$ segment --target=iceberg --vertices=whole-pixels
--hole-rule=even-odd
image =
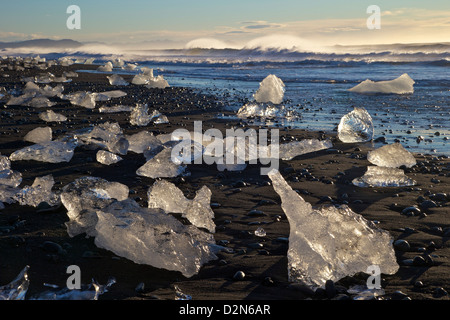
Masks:
[[[290,226],[289,247],[287,255],[288,259],[288,274],[290,282],[301,282],[313,288],[324,287],[327,280],[337,281],[347,276],[351,276],[360,272],[367,272],[367,268],[372,265],[378,265],[382,274],[395,274],[399,267],[396,260],[392,236],[386,231],[376,227],[373,223],[353,211],[347,206],[314,208],[292,189],[277,170],[272,170],[269,175],[276,193],[280,196],[282,203],[282,208],[288,218]]]
[[[399,143],[394,143],[392,144],[383,146],[375,150],[368,152],[367,156],[367,160],[373,164],[382,167],[399,168],[397,167],[404,166],[410,168],[416,164],[416,161],[413,155],[408,151]]]
[[[158,208],[162,209],[167,213],[181,213],[182,217],[186,218],[194,225],[199,228],[204,228],[213,233],[215,232],[214,213],[210,206],[210,202],[212,193],[208,187],[204,186],[196,192],[196,194],[193,200],[187,199],[181,190],[172,183],[164,180],[158,180],[149,189],[147,193],[148,197],[148,208]]]
[[[121,86],[126,86],[130,84],[126,81],[120,76],[116,74],[114,74],[112,75],[107,77],[109,81],[110,85]]]
[[[352,181],[353,185],[360,187],[389,187],[412,186],[416,184],[414,180],[407,177],[402,169],[392,168],[388,167],[368,166],[366,172],[362,177],[356,178]]]
[[[24,141],[35,143],[39,143],[48,142],[52,140],[52,129],[49,127],[37,127],[26,134],[24,138]]]
[[[15,198],[20,205],[26,205],[36,207],[42,202],[46,202],[51,206],[55,206],[60,202],[59,195],[56,194],[51,190],[54,184],[54,180],[52,175],[48,175],[43,177],[37,177],[31,187],[30,186],[26,186],[16,194],[15,193]]]
[[[89,176],[77,179],[63,187],[60,197],[62,203],[67,210],[67,214],[70,220],[66,223],[67,231],[71,238],[79,234],[85,233],[89,236],[95,236],[95,226],[97,222],[97,217],[96,210],[104,208],[116,200],[124,200],[128,198],[129,193],[129,189],[126,185],[116,182],[110,182],[104,179]]]
[[[381,81],[375,82],[368,79],[363,82],[348,90],[352,92],[363,93],[375,93],[398,94],[413,94],[414,90],[413,86],[415,82],[406,72],[396,79],[388,81]]]
[[[347,143],[367,142],[373,139],[374,132],[374,128],[372,118],[365,108],[354,107],[354,110],[347,114],[342,117],[338,126],[338,137],[342,142]]]
[[[216,245],[213,235],[207,232],[203,231],[192,225],[184,225],[174,217],[159,209],[142,208],[132,198],[122,201],[115,201],[108,206],[97,211],[98,221],[95,228],[96,232],[95,243],[98,247],[111,251],[117,255],[128,259],[139,264],[146,264],[159,268],[181,272],[186,277],[191,277],[199,272],[202,265],[218,258],[216,254],[220,247]]]
[[[99,150],[96,155],[96,159],[99,163],[107,165],[113,164],[123,160],[121,157],[113,153],[103,150]]]
[[[268,103],[279,104],[283,101],[285,89],[285,86],[282,80],[276,76],[271,74],[266,77],[260,84],[259,88],[254,95],[255,101],[262,103]]]
[[[0,300],[24,300],[29,287],[30,281],[28,275],[29,268],[28,264],[18,275],[13,281],[6,285],[0,287]]]
[[[76,145],[76,144],[72,142],[54,141],[50,141],[32,145],[18,150],[12,153],[9,157],[11,161],[30,160],[53,163],[68,162],[72,159]]]
[[[39,114],[39,118],[44,121],[47,122],[60,122],[67,121],[67,117],[66,117],[63,115],[55,112],[51,110],[47,110],[46,112],[43,112]]]

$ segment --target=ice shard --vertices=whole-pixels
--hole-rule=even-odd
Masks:
[[[6,156],[0,155],[0,185],[8,186],[14,188],[18,186],[19,186],[22,181],[22,176],[20,172],[13,170],[11,170],[11,164],[10,159]],[[5,202],[9,202],[4,200],[0,200],[0,201]]]
[[[159,268],[181,272],[186,277],[190,277],[198,273],[203,264],[217,259],[216,253],[219,248],[215,243],[213,235],[207,232],[203,231],[192,225],[184,225],[174,217],[159,209],[142,208],[134,200],[128,199],[124,201],[117,201],[102,209],[97,211],[98,221],[96,225],[96,231],[95,244],[99,247],[109,250],[119,256],[124,257],[138,264],[146,264]]]
[[[164,180],[157,180],[148,191],[148,208],[158,208],[162,209],[166,212],[175,213],[181,213],[183,217],[187,218],[191,223],[199,228],[204,228],[213,233],[215,232],[214,213],[211,208],[210,203],[212,193],[208,187],[204,186],[196,192],[195,198],[191,200],[186,198],[181,190],[172,183]]]
[[[186,175],[186,166],[176,157],[172,157],[172,147],[163,146],[161,151],[145,163],[144,165],[137,169],[136,174],[140,176],[144,176],[152,178],[168,178],[175,177],[181,175]]]
[[[416,164],[416,161],[413,155],[408,151],[399,143],[394,143],[392,144],[386,145],[372,151],[369,151],[367,155],[367,160],[373,164],[379,166],[384,167],[397,168],[403,166],[410,168]]]
[[[47,122],[62,122],[67,121],[67,117],[66,117],[63,115],[55,112],[51,110],[47,110],[46,112],[43,112],[39,114],[39,118],[44,121]]]
[[[51,190],[54,184],[54,180],[52,175],[49,175],[41,177],[37,177],[32,185],[33,186],[26,186],[15,195],[15,199],[19,202],[20,205],[25,205],[37,207],[41,202],[45,202],[52,206],[56,206],[60,201],[59,196]]]
[[[356,186],[361,187],[389,187],[412,186],[417,183],[412,179],[407,177],[402,169],[385,167],[372,166],[368,166],[367,170],[363,176],[355,179],[351,182]]]
[[[84,107],[90,109],[94,109],[96,105],[96,95],[95,93],[80,91],[64,96],[65,99],[69,100],[72,105],[75,105]]]
[[[167,87],[170,87],[168,83],[161,74],[156,77],[152,78],[151,77],[146,85],[147,88],[159,88],[163,89]]]
[[[380,81],[376,82],[368,79],[363,82],[348,90],[352,92],[363,93],[374,93],[397,94],[412,94],[414,91],[414,86],[415,82],[406,72],[396,79],[387,81]]]
[[[301,282],[314,288],[319,287],[324,287],[327,280],[337,281],[347,276],[351,276],[360,272],[367,272],[367,268],[372,265],[378,265],[382,274],[395,274],[399,268],[393,247],[393,239],[387,231],[377,228],[374,224],[355,212],[345,205],[338,207],[333,206],[318,208],[314,208],[292,189],[277,170],[272,170],[269,175],[275,191],[280,196],[282,203],[282,208],[288,219],[290,226],[289,247],[287,255],[288,259],[288,274],[290,282]]]
[[[39,143],[48,142],[52,140],[52,129],[49,127],[37,127],[26,134],[24,138],[24,141],[26,141],[34,143]]]
[[[368,112],[364,108],[354,107],[354,110],[347,114],[342,117],[338,126],[338,137],[342,142],[347,143],[367,142],[373,139],[374,132],[374,128],[372,118]]]
[[[76,137],[85,144],[90,145],[94,145],[106,149],[111,152],[117,154],[124,155],[128,152],[129,143],[123,134],[123,132],[120,126],[117,122],[104,122],[106,123],[99,124],[93,127],[92,130],[86,133],[77,134]]]
[[[153,120],[154,125],[155,124],[165,124],[169,123],[169,120],[167,116],[162,114],[158,116]]]
[[[82,177],[63,187],[60,197],[62,204],[66,207],[68,216],[70,221],[66,223],[67,231],[71,238],[79,234],[85,233],[89,236],[95,236],[95,226],[97,222],[97,217],[96,210],[104,208],[116,200],[124,200],[128,198],[129,190],[126,185],[116,182],[110,182],[104,179],[93,177]]]
[[[109,61],[103,65],[98,67],[97,70],[97,71],[102,72],[112,72],[113,70],[113,63]]]
[[[285,89],[285,86],[282,80],[275,75],[271,74],[266,77],[260,84],[260,87],[254,95],[255,101],[262,103],[268,103],[279,104],[283,101]]]
[[[146,131],[142,131],[132,135],[126,135],[126,138],[129,142],[129,149],[127,150],[137,153],[142,153],[146,150],[151,149],[162,146],[162,142],[155,136],[150,132]]]
[[[107,77],[109,81],[110,85],[121,86],[126,86],[130,84],[126,81],[120,76],[116,74],[114,74],[112,75]]]
[[[65,162],[69,162],[73,156],[76,144],[71,142],[55,141],[50,141],[37,144],[20,149],[14,152],[10,156],[10,161],[28,160],[32,160],[44,162],[54,163]]]
[[[28,275],[29,268],[28,264],[18,275],[13,281],[6,285],[0,287],[0,300],[24,300],[29,287],[30,281]]]
[[[298,141],[293,141],[288,143],[284,143],[279,145],[279,158],[283,160],[291,160],[295,157],[301,155],[333,147],[332,141],[328,140],[323,140],[323,141],[316,139],[306,139]]]
[[[131,112],[133,109],[133,107],[124,105],[115,105],[110,107],[104,106],[100,107],[99,110],[100,113],[110,113],[127,112]]]
[[[145,126],[149,124],[152,118],[148,113],[148,106],[143,104],[137,104],[130,114],[130,123],[131,125],[140,126]]]
[[[96,160],[100,163],[107,165],[110,165],[118,162],[124,159],[121,158],[121,157],[113,153],[103,150],[99,150],[96,155]]]

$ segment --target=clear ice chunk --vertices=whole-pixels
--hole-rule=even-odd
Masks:
[[[163,89],[169,87],[170,87],[168,83],[161,74],[156,77],[150,78],[147,84],[146,85],[147,88],[159,88]]]
[[[116,74],[114,74],[112,75],[107,77],[109,81],[110,85],[121,86],[126,86],[130,84],[120,76]]]
[[[106,101],[111,99],[114,98],[118,98],[123,97],[127,95],[127,93],[121,90],[112,90],[110,91],[106,91],[98,93],[96,93],[96,101],[99,101],[98,97],[100,96],[100,95],[105,97],[107,99]]]
[[[112,72],[113,70],[113,63],[109,61],[103,65],[98,67],[97,70],[97,71],[102,72]]]
[[[164,180],[157,180],[148,191],[148,208],[158,208],[162,209],[166,212],[175,213],[181,213],[182,217],[186,218],[194,225],[199,228],[204,228],[213,233],[215,232],[214,213],[210,206],[211,197],[212,193],[208,187],[204,186],[196,192],[195,198],[191,200],[186,198],[181,190],[172,183]]]
[[[115,199],[120,201],[128,198],[129,193],[129,189],[126,185],[116,182],[110,182],[104,179],[93,177],[82,177],[70,183],[63,188],[60,197],[62,203],[67,210],[67,214],[70,220],[66,223],[67,231],[71,238],[79,234],[85,233],[89,236],[95,236],[95,226],[97,222],[97,217],[96,210],[101,209],[112,203]]]
[[[285,90],[285,86],[282,80],[275,75],[271,74],[266,77],[260,84],[260,87],[254,95],[255,101],[262,103],[268,103],[279,104],[283,101]]]
[[[369,151],[367,155],[367,160],[373,164],[379,166],[384,167],[397,168],[404,165],[408,168],[410,168],[416,164],[416,161],[413,155],[408,151],[399,143],[395,143],[386,145],[372,151]]]
[[[31,187],[30,186],[26,186],[15,195],[16,200],[21,205],[26,205],[36,207],[42,202],[47,202],[51,207],[60,203],[59,195],[51,191],[54,184],[54,180],[52,175],[49,175],[41,177],[37,177]]]
[[[363,93],[374,93],[397,94],[412,94],[414,91],[414,86],[415,82],[406,72],[396,79],[387,81],[380,81],[376,82],[368,79],[363,82],[348,90],[352,92]]]
[[[167,116],[162,114],[158,116],[157,116],[155,120],[153,120],[153,123],[156,124],[165,124],[169,123],[169,120]]]
[[[175,177],[186,174],[186,166],[176,157],[172,157],[172,147],[163,146],[162,150],[144,164],[144,165],[137,169],[136,174],[142,176],[153,178],[168,178]]]
[[[111,152],[117,154],[124,155],[128,152],[129,143],[127,139],[126,139],[120,126],[117,122],[104,122],[106,123],[99,124],[93,127],[93,129],[89,132],[76,135],[78,139],[85,144],[97,146],[101,148],[106,149]]]
[[[152,118],[153,117],[148,114],[148,105],[144,104],[137,104],[130,114],[130,123],[131,125],[140,126],[145,126],[149,124]]]
[[[35,108],[45,108],[54,106],[56,104],[55,102],[51,102],[47,97],[43,96],[39,96],[33,98],[29,101],[23,104],[25,106],[29,106]]]
[[[399,267],[397,263],[391,235],[386,231],[376,227],[373,223],[353,211],[347,206],[314,208],[292,189],[277,170],[272,170],[269,175],[276,193],[280,196],[282,203],[282,208],[288,218],[290,226],[289,247],[287,255],[288,259],[288,274],[290,282],[301,282],[312,287],[324,287],[327,280],[337,281],[347,276],[351,276],[359,272],[367,272],[367,268],[372,265],[378,265],[382,274],[395,274]]]
[[[90,109],[94,109],[96,105],[96,93],[87,92],[81,91],[67,95],[63,97],[68,100],[69,100],[72,105],[75,105],[84,107]]]
[[[325,149],[332,148],[333,146],[332,142],[329,140],[306,139],[299,141],[293,141],[288,143],[280,144],[279,147],[279,158],[283,160],[291,160],[295,157],[301,155]]]
[[[153,78],[153,76],[151,77],[149,77],[145,75],[141,74],[138,74],[134,76],[131,83],[137,85],[144,85],[148,84],[151,78]]]
[[[70,142],[54,141],[50,141],[37,144],[20,149],[14,152],[10,156],[10,161],[31,160],[53,163],[68,162],[72,159],[76,145],[77,144]]]
[[[113,153],[103,150],[99,150],[96,154],[96,159],[99,163],[107,165],[110,165],[118,162],[124,159],[121,158],[121,157]]]
[[[159,209],[142,208],[132,198],[124,201],[116,201],[105,208],[97,211],[98,221],[96,225],[96,231],[95,244],[99,247],[109,250],[118,255],[139,264],[146,264],[159,268],[181,272],[186,277],[191,277],[198,273],[203,264],[217,259],[216,253],[219,248],[215,243],[213,235],[207,232],[203,231],[192,225],[184,225],[174,217]]]
[[[6,285],[0,287],[0,300],[24,300],[29,287],[30,281],[28,275],[29,268],[28,264],[18,275],[13,281]]]
[[[372,166],[368,166],[366,172],[362,177],[356,178],[352,181],[353,185],[360,187],[389,187],[412,186],[417,183],[412,179],[407,177],[402,169],[385,167]]]
[[[128,150],[139,154],[144,152],[145,150],[154,149],[158,147],[162,146],[162,142],[155,136],[150,132],[146,131],[142,131],[132,135],[126,135],[126,138],[129,142],[129,148]]]
[[[26,134],[24,138],[24,141],[26,141],[34,143],[39,143],[48,142],[52,140],[52,129],[49,127],[37,127]]]
[[[39,118],[44,121],[47,122],[62,122],[67,121],[67,117],[61,114],[55,112],[51,110],[47,110],[47,111],[40,113],[39,114]]]
[[[20,189],[15,187],[10,186],[8,185],[0,184],[0,202],[2,202],[10,204],[15,202],[16,197],[15,197],[18,192],[20,192]]]
[[[338,137],[342,142],[347,143],[367,142],[373,139],[374,132],[374,128],[372,118],[368,112],[364,108],[354,107],[354,110],[347,114],[342,117],[338,126]]]
[[[22,181],[22,176],[20,172],[13,170],[11,170],[11,164],[10,159],[6,156],[0,155],[0,185],[9,186],[14,188],[18,186],[19,186]],[[1,201],[5,202],[4,200],[0,200]]]
[[[133,109],[133,107],[124,105],[115,105],[110,107],[104,106],[100,107],[99,110],[100,113],[110,113],[127,112],[131,112]]]

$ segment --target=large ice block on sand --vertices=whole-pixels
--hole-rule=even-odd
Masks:
[[[49,127],[37,127],[26,134],[24,138],[24,141],[26,141],[34,143],[40,143],[47,142],[52,140],[52,129]]]
[[[213,233],[215,232],[214,213],[210,206],[210,202],[212,193],[208,187],[204,186],[196,192],[195,198],[191,200],[186,198],[181,190],[172,183],[164,180],[157,180],[148,191],[148,208],[158,208],[162,209],[166,212],[175,213],[181,213],[183,217],[187,218],[191,223],[199,228],[204,228]]]
[[[384,167],[397,168],[404,165],[409,168],[415,165],[416,161],[413,155],[408,151],[399,143],[394,143],[392,144],[383,146],[375,150],[368,152],[367,156],[367,160],[373,164],[379,166]]]
[[[286,215],[290,224],[289,247],[287,255],[288,259],[288,274],[290,282],[301,282],[312,287],[324,287],[327,280],[337,281],[347,276],[351,276],[360,272],[366,272],[368,267],[372,265],[378,265],[382,274],[394,274],[399,269],[392,243],[393,239],[387,231],[380,229],[360,215],[355,213],[348,207],[344,205],[337,208],[333,206],[318,208],[314,208],[292,189],[277,170],[273,170],[268,174],[273,184],[274,189],[280,197],[282,202],[282,208]]]
[[[107,165],[113,164],[123,160],[121,157],[113,153],[103,150],[99,150],[96,155],[96,160],[100,163]]]
[[[217,259],[216,253],[219,249],[212,234],[201,230],[192,225],[184,225],[174,217],[159,209],[142,208],[133,200],[128,200],[115,202],[107,207],[97,211],[98,221],[96,225],[96,231],[95,244],[99,247],[109,250],[119,256],[124,257],[138,264],[146,264],[159,268],[181,272],[185,277],[190,277],[198,273],[203,264]]]
[[[354,110],[347,114],[342,117],[338,126],[338,137],[342,142],[347,143],[367,142],[373,139],[374,132],[374,128],[372,118],[368,112],[363,108],[355,107]]]
[[[406,72],[396,79],[387,81],[381,81],[375,82],[368,79],[363,82],[352,88],[348,90],[352,92],[364,93],[368,93],[407,94],[412,94],[414,91],[414,81]]]
[[[77,137],[79,139],[85,144],[90,145],[94,145],[106,149],[111,152],[123,155],[127,153],[129,145],[128,139],[126,139],[120,126],[117,122],[106,122],[97,125],[92,128],[92,130],[86,133],[78,134]]]
[[[163,146],[162,150],[146,162],[144,165],[137,169],[136,174],[140,176],[144,176],[152,178],[167,178],[176,177],[185,174],[186,166],[179,160],[175,157],[172,157],[172,147]]]
[[[146,85],[147,88],[159,88],[163,89],[169,87],[170,87],[168,83],[161,74],[156,77],[150,78],[147,84]]]
[[[81,91],[79,92],[75,92],[64,97],[68,100],[69,100],[72,105],[75,105],[84,107],[90,109],[94,109],[96,105],[96,94],[94,93]]]
[[[69,162],[73,156],[76,145],[75,143],[59,141],[50,141],[37,144],[20,149],[14,152],[10,156],[10,161],[28,160],[32,160],[44,162],[54,163],[65,162]]]
[[[16,278],[9,283],[0,287],[0,300],[24,300],[29,287],[30,281],[28,276],[28,272],[30,267],[27,264],[17,276]]]
[[[367,170],[363,176],[355,179],[351,182],[356,186],[361,187],[389,187],[412,186],[417,183],[412,179],[407,177],[402,169],[385,167],[372,166],[368,166]]]
[[[59,196],[51,190],[54,184],[54,180],[52,175],[46,175],[48,176],[39,177],[35,178],[32,186],[26,186],[19,192],[15,196],[20,205],[25,205],[37,207],[41,202],[45,202],[52,206],[59,204]]]
[[[270,102],[274,104],[280,104],[283,100],[285,90],[285,86],[282,80],[276,76],[271,74],[264,79],[260,84],[260,87],[254,95],[255,101],[262,103],[268,103]]]
[[[62,204],[66,207],[68,216],[70,221],[66,223],[67,231],[70,237],[85,233],[89,236],[95,236],[95,226],[97,222],[97,217],[96,210],[104,208],[116,200],[124,200],[128,198],[129,193],[129,189],[126,185],[116,182],[112,182],[96,177],[82,177],[65,186],[62,191],[60,196]]]

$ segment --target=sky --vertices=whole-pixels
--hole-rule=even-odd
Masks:
[[[42,38],[59,39],[71,39],[83,42],[97,42],[141,48],[180,48],[188,46],[233,47],[239,48],[257,46],[262,44],[276,46],[306,46],[372,44],[442,42],[450,42],[450,1],[446,0],[376,0],[372,1],[360,0],[337,1],[333,0],[229,0],[225,1],[183,0],[132,0],[126,1],[106,0],[42,0],[36,1],[17,0],[2,2],[0,14],[0,41],[17,41]],[[81,13],[81,30],[71,30],[66,27],[66,22],[70,15],[66,11],[71,4],[79,6]],[[380,29],[369,30],[366,22],[371,14],[366,12],[369,5],[377,5],[380,9]]]

